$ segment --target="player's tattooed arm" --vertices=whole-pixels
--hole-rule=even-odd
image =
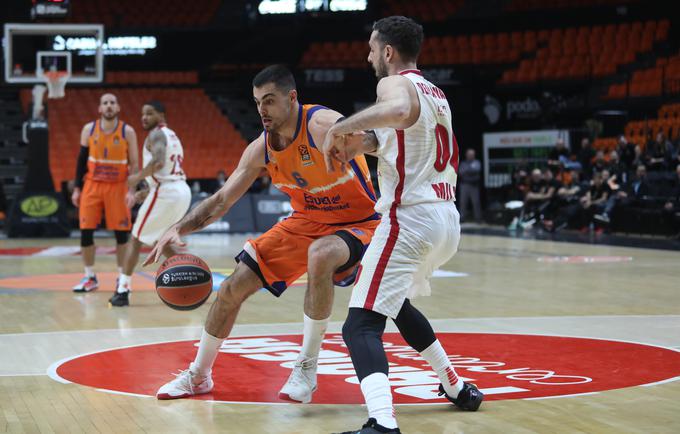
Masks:
[[[165,162],[167,145],[165,134],[161,130],[155,129],[148,135],[147,142],[148,148],[152,155],[152,160],[142,170],[135,174],[131,175],[128,179],[128,185],[133,187],[146,177],[151,175],[156,171],[162,168]]]
[[[204,228],[228,212],[232,205],[243,196],[265,168],[264,156],[265,152],[264,137],[260,136],[246,148],[236,169],[221,188],[213,195],[199,204],[175,226],[180,236]]]

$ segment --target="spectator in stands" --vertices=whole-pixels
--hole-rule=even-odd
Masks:
[[[611,220],[610,217],[614,208],[619,204],[622,198],[617,193],[621,190],[621,186],[617,181],[617,177],[611,173],[607,168],[601,172],[603,181],[604,181],[609,189],[609,193],[603,212],[595,214],[592,218],[602,223],[609,224]]]
[[[481,177],[481,162],[475,158],[475,149],[468,149],[466,152],[466,159],[460,163],[458,173],[460,198],[459,207],[461,221],[465,220],[467,215],[468,203],[472,202],[474,220],[477,222],[481,221],[480,185]]]
[[[595,156],[595,152],[591,146],[590,139],[586,137],[581,140],[581,148],[578,154],[578,158],[577,158],[581,165],[582,169],[584,175],[588,176],[592,173],[591,166],[592,161]]]
[[[552,199],[556,191],[556,186],[551,182],[547,181],[542,170],[537,168],[532,170],[531,176],[527,193],[524,200],[524,206],[519,218],[519,225],[524,228],[528,228],[534,225],[537,221],[541,221],[544,217],[545,212],[549,206]]]
[[[5,219],[6,217],[7,211],[6,206],[6,197],[4,191],[4,187],[1,177],[0,179],[0,221]]]
[[[664,206],[664,218],[672,230],[675,238],[680,238],[680,165],[678,165],[675,170],[676,174],[671,195],[666,202]]]
[[[548,155],[548,165],[552,167],[558,167],[562,164],[566,164],[569,160],[569,150],[566,148],[564,140],[562,138],[558,138],[555,144],[555,148],[550,151]]]
[[[558,210],[555,218],[552,222],[548,221],[544,222],[546,229],[552,231],[564,228],[568,225],[573,226],[573,222],[579,214],[582,208],[580,202],[580,198],[584,195],[588,188],[580,179],[580,172],[577,170],[571,170],[569,178],[569,182],[558,189],[556,195]]]
[[[671,159],[672,145],[665,137],[663,131],[659,131],[656,136],[655,140],[648,143],[646,147],[645,156],[645,163],[648,169],[655,171],[666,170]]]
[[[608,168],[608,164],[606,160],[605,159],[605,155],[603,150],[597,150],[594,158],[592,164],[591,168],[593,172],[601,172],[606,169]]]
[[[647,196],[654,196],[654,188],[647,178],[647,170],[645,165],[639,164],[636,169],[636,175],[624,189],[617,194],[621,197],[628,199],[627,203],[638,202],[642,201]]]
[[[625,184],[628,180],[628,170],[625,163],[620,160],[618,151],[612,150],[609,154],[608,169],[611,175],[611,179],[616,182]]]
[[[593,219],[596,214],[601,214],[604,212],[610,192],[610,190],[603,178],[602,173],[598,172],[594,172],[592,178],[589,189],[586,193],[580,200],[582,208],[582,223],[582,227],[593,222]]]
[[[635,145],[634,150],[634,155],[633,160],[629,168],[633,168],[633,167],[637,169],[640,165],[645,165],[644,155],[642,151],[642,149],[640,145]]]
[[[251,193],[267,193],[269,186],[271,182],[271,179],[265,170],[263,170],[259,177],[255,180],[251,186],[248,191]]]
[[[634,167],[633,162],[635,158],[635,144],[628,141],[624,134],[619,137],[616,151],[622,163],[626,166],[626,170],[629,170],[629,168]]]

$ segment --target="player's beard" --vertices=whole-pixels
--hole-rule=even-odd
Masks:
[[[377,78],[380,79],[384,78],[388,76],[387,66],[383,58],[380,58],[377,62],[377,64],[374,64],[373,67]]]
[[[105,120],[110,121],[115,119],[118,117],[118,113],[114,111],[110,112],[110,113],[105,111],[103,113],[102,111],[102,116]]]

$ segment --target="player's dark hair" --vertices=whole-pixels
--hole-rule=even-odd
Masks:
[[[256,76],[253,79],[252,83],[253,87],[261,87],[266,84],[270,83],[274,83],[277,89],[286,92],[296,89],[296,85],[294,77],[290,70],[286,66],[279,64],[271,65],[258,72]]]
[[[164,105],[164,104],[157,100],[151,100],[144,103],[144,105],[147,105],[153,107],[156,112],[164,114],[166,113],[166,109]]]
[[[408,61],[416,61],[420,52],[424,36],[422,26],[410,18],[402,16],[390,16],[376,21],[373,26],[373,30],[378,32],[378,37],[384,44],[388,44],[395,48],[399,53],[403,60]]]

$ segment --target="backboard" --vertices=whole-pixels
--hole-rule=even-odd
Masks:
[[[98,83],[103,81],[103,54],[104,26],[100,24],[40,24],[8,23],[4,26],[3,50],[5,65],[4,76],[6,83],[44,83],[43,71],[66,71],[69,75],[68,83]]]

